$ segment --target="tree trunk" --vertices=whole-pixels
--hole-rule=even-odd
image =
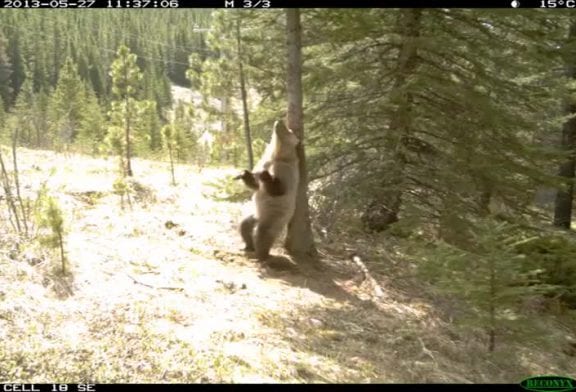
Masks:
[[[243,66],[241,42],[241,32],[240,19],[238,19],[236,27],[237,29],[237,50],[239,73],[240,88],[241,92],[241,96],[243,107],[243,116],[244,124],[245,136],[248,158],[248,170],[252,171],[254,163],[251,134],[247,101],[247,95],[245,82],[245,78]]]
[[[286,9],[288,66],[287,71],[287,90],[288,110],[287,121],[289,127],[301,141],[297,147],[299,162],[300,181],[298,187],[295,212],[288,226],[285,247],[289,253],[298,256],[308,256],[312,257],[316,255],[316,250],[311,226],[307,193],[308,181],[304,144],[303,107],[302,76],[302,61],[300,13],[298,8]],[[306,260],[313,260],[311,257]]]
[[[18,127],[16,127],[12,136],[12,148],[13,168],[14,172],[13,174],[16,193],[18,203],[20,207],[21,216],[24,229],[24,234],[27,236],[29,233],[27,212],[21,194],[19,176],[19,172],[17,158],[17,142],[19,134]]]
[[[403,10],[399,25],[403,30],[403,40],[398,54],[397,65],[398,69],[392,92],[398,95],[395,101],[397,107],[391,116],[389,129],[393,137],[392,145],[394,166],[387,170],[387,178],[382,184],[382,190],[369,204],[362,216],[364,227],[369,231],[382,231],[387,229],[389,225],[398,221],[398,216],[402,203],[402,198],[405,186],[405,172],[407,161],[405,144],[410,134],[411,118],[411,111],[413,104],[413,98],[410,91],[403,91],[406,87],[409,77],[415,73],[418,63],[417,44],[413,41],[420,36],[422,9]]]
[[[8,173],[6,168],[1,149],[0,152],[0,163],[1,175],[2,183],[4,191],[4,195],[8,206],[9,216],[11,222],[19,234],[22,234],[22,227],[21,225],[18,211],[11,188],[10,177]],[[12,215],[15,218],[12,221]]]
[[[126,126],[125,130],[126,146],[126,175],[132,177],[133,173],[131,165],[131,147],[130,138],[131,116],[130,96],[126,92],[125,102],[126,116],[126,120],[125,124]],[[128,85],[128,74],[127,76],[128,69],[125,63],[124,70],[125,84]]]
[[[174,186],[176,186],[175,174],[174,165],[173,153],[172,144],[170,141],[168,144],[169,155],[171,172],[172,184]]]
[[[490,288],[488,310],[489,316],[488,337],[489,335],[488,348],[488,352],[494,352],[496,343],[496,300],[497,302],[496,269],[495,260],[492,258],[490,258],[490,273],[489,284]]]
[[[130,132],[130,127],[131,125],[130,120],[131,113],[129,112],[130,110],[129,104],[127,102],[127,106],[126,129],[126,175],[132,177],[133,173],[131,165],[131,153]]]
[[[61,231],[58,231],[57,233],[61,260],[62,272],[65,276],[66,272],[66,260],[64,248],[64,243],[63,236]]]
[[[565,179],[565,187],[558,190],[556,197],[553,225],[560,228],[567,229],[571,228],[572,215],[574,192],[574,182],[576,167],[576,118],[572,117],[563,124],[560,148],[570,154],[560,165],[558,175]],[[565,59],[566,72],[566,76],[572,80],[576,79],[576,68],[574,64],[575,58],[571,55],[567,55]],[[565,103],[565,113],[568,115],[576,115],[576,104],[572,98],[568,96]],[[576,37],[576,21],[571,24],[568,36],[568,46]]]
[[[224,95],[221,100],[221,107],[222,119],[221,123],[222,129],[222,133],[218,141],[223,145],[220,158],[223,156],[227,164],[230,162],[230,150],[224,147],[228,146],[230,141],[229,136],[228,116],[229,112],[229,106],[230,108],[228,97],[227,95]]]

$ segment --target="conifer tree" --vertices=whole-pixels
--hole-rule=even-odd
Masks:
[[[65,61],[62,69],[59,74],[57,85],[51,98],[50,111],[49,117],[51,122],[56,143],[60,145],[69,145],[74,143],[78,134],[80,125],[84,115],[86,107],[86,99],[87,91],[84,83],[80,78],[77,67],[73,62],[72,58],[68,57]]]
[[[7,41],[4,36],[0,33],[0,97],[2,100],[3,106],[3,110],[7,109],[7,108],[12,96],[11,93],[12,93],[9,82],[11,77],[11,65],[7,53]]]
[[[45,229],[48,231],[40,237],[40,242],[45,245],[58,251],[61,267],[62,274],[66,275],[69,272],[67,266],[67,259],[65,249],[65,230],[63,213],[55,198],[45,195],[40,199],[40,208],[37,212],[37,217],[38,225],[41,229]]]
[[[129,51],[127,46],[121,46],[117,52],[117,57],[111,67],[110,75],[112,78],[112,92],[114,99],[112,103],[112,120],[117,126],[121,126],[124,131],[125,157],[124,162],[125,166],[123,175],[128,176],[133,176],[133,172],[131,163],[133,130],[135,118],[137,111],[137,98],[142,77],[142,73],[136,63],[137,56]]]
[[[96,154],[100,153],[106,136],[105,119],[106,121],[101,105],[98,100],[95,93],[92,89],[87,88],[87,93],[85,99],[85,103],[79,125],[78,132],[78,140],[81,145],[88,148],[88,152],[92,154]]]
[[[174,152],[176,143],[175,136],[176,132],[175,131],[175,126],[172,124],[166,124],[162,129],[162,135],[164,143],[163,143],[166,147],[168,151],[169,157],[170,166],[171,174],[171,184],[175,186],[176,184],[174,165]]]

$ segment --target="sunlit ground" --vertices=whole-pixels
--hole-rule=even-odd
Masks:
[[[14,258],[12,240],[5,236],[0,245],[0,382],[436,382],[517,382],[530,375],[542,373],[567,374],[570,362],[526,344],[509,348],[514,353],[491,357],[486,355],[483,341],[459,335],[439,312],[407,291],[398,291],[382,277],[379,287],[367,287],[345,255],[323,253],[324,261],[340,273],[309,275],[292,271],[268,273],[243,254],[236,225],[242,214],[243,203],[221,202],[208,197],[206,181],[237,173],[235,169],[198,169],[183,164],[176,167],[177,186],[171,186],[168,164],[135,159],[133,163],[135,178],[142,188],[131,200],[131,206],[112,191],[117,163],[114,158],[102,159],[21,149],[20,155],[23,190],[33,196],[44,180],[64,210],[67,229],[66,250],[72,277],[60,278],[55,255],[33,246],[24,246]]]

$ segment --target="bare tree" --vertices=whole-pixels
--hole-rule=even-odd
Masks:
[[[287,72],[288,126],[297,135],[301,142],[297,147],[299,162],[300,179],[296,202],[296,210],[289,224],[285,246],[289,253],[296,255],[316,256],[316,250],[311,225],[307,192],[308,184],[308,178],[305,155],[304,142],[303,107],[302,74],[302,55],[300,9],[295,8],[286,10],[287,32]]]
[[[242,54],[241,35],[241,19],[238,17],[236,26],[237,40],[237,52],[239,75],[240,87],[243,110],[243,115],[245,136],[248,158],[249,170],[252,171],[254,164],[254,159],[253,155],[251,131],[250,127],[247,100],[247,95],[245,77]]]

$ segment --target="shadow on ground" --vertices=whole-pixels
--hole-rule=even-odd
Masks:
[[[294,351],[304,353],[303,358],[322,358],[313,366],[309,363],[285,363],[295,368],[299,377],[306,382],[457,383],[517,383],[534,373],[536,358],[527,359],[527,350],[514,350],[516,346],[503,344],[500,352],[488,353],[481,329],[466,333],[444,318],[428,298],[414,298],[407,302],[405,291],[388,284],[384,298],[362,299],[335,282],[355,279],[354,275],[335,270],[325,263],[297,265],[289,257],[275,256],[269,266],[260,270],[264,278],[279,279],[293,286],[308,289],[333,300],[334,306],[318,305],[288,311],[280,315],[271,323],[284,337]],[[341,371],[336,373],[327,368],[331,362]],[[407,282],[399,282],[398,287],[404,288]]]

